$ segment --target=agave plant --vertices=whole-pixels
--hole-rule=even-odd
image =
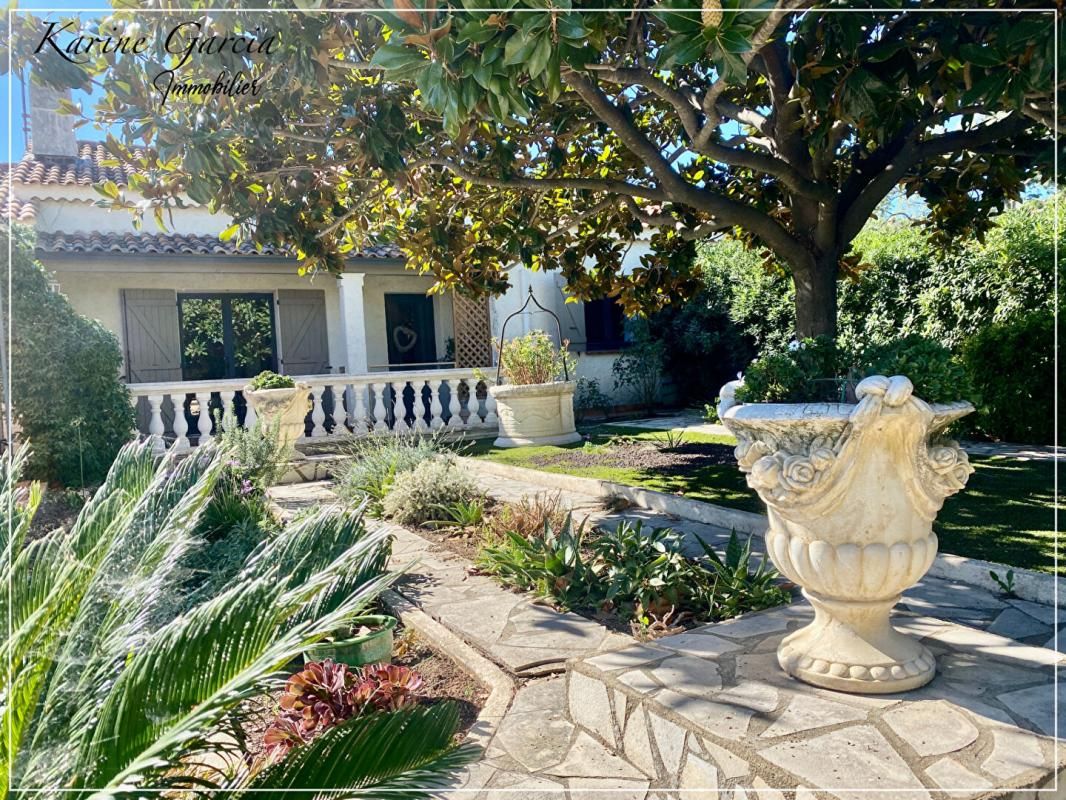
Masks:
[[[427,796],[476,754],[472,748],[453,746],[458,712],[444,705],[359,716],[336,726],[277,762],[256,771],[241,758],[240,727],[247,699],[282,686],[284,666],[304,650],[363,611],[395,576],[385,571],[390,545],[384,534],[367,533],[359,514],[320,513],[303,519],[260,544],[230,585],[181,614],[184,587],[183,556],[200,544],[195,529],[218,476],[221,460],[212,448],[201,448],[181,462],[169,457],[156,467],[150,443],[129,445],[120,452],[105,481],[71,527],[30,541],[27,534],[40,493],[16,488],[23,456],[17,456],[0,479],[1,579],[7,588],[0,613],[12,623],[2,652],[9,668],[0,679],[0,795],[143,797],[174,790],[207,796],[222,789],[240,795],[263,790],[379,796],[398,789],[407,797]]]

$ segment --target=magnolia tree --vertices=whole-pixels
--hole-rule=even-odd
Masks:
[[[795,281],[797,329],[801,335],[835,334],[837,280],[856,266],[849,245],[878,205],[896,187],[920,195],[931,210],[927,222],[947,237],[979,236],[988,219],[1029,182],[1051,177],[1055,16],[1013,3],[1009,9],[951,11],[929,0],[870,3],[898,11],[857,11],[864,3],[738,2],[675,0],[630,11],[602,11],[561,0],[472,0],[439,6],[436,0],[397,0],[334,14],[313,8],[276,14],[169,11],[191,3],[155,0],[156,15],[136,14],[146,47],[136,55],[91,47],[72,62],[60,54],[76,25],[42,42],[43,22],[16,14],[18,56],[42,79],[61,86],[101,85],[105,94],[90,115],[112,127],[111,150],[142,173],[129,181],[135,203],[110,184],[100,187],[108,202],[129,205],[166,223],[166,210],[189,198],[231,215],[237,224],[223,235],[295,248],[305,270],[342,271],[346,253],[373,239],[391,238],[405,250],[410,267],[436,274],[439,286],[474,293],[502,291],[512,264],[562,271],[569,292],[577,297],[614,296],[630,312],[651,310],[696,289],[693,250],[698,241],[730,231],[787,268]],[[636,269],[622,271],[623,256],[634,238],[649,235],[652,247]],[[126,11],[80,26],[94,33],[128,29]],[[255,45],[203,47],[209,36],[241,34]],[[256,83],[242,94],[224,87],[239,72]],[[196,84],[216,87],[208,98],[195,93]]]

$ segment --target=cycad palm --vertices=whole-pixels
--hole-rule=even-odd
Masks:
[[[424,797],[473,756],[473,749],[453,746],[457,715],[450,705],[359,717],[335,728],[275,765],[253,772],[239,756],[238,740],[231,735],[246,699],[278,685],[280,670],[310,644],[364,610],[393,577],[385,572],[389,546],[383,535],[367,533],[359,517],[324,512],[294,524],[258,547],[230,588],[179,616],[186,577],[181,560],[198,543],[194,527],[218,476],[220,458],[208,447],[178,463],[170,458],[156,469],[150,445],[129,445],[120,453],[103,485],[86,506],[69,532],[59,530],[32,541],[26,536],[40,494],[16,488],[20,463],[18,456],[0,482],[0,533],[5,543],[0,565],[5,591],[2,612],[11,624],[2,655],[9,668],[0,682],[0,713],[4,727],[0,751],[0,793],[50,795],[149,796],[152,789],[230,790],[240,794],[280,788],[311,797],[326,789],[372,796]]]

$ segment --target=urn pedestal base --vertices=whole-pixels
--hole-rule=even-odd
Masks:
[[[803,591],[815,610],[815,619],[811,624],[785,637],[777,651],[779,664],[790,675],[812,685],[840,691],[867,694],[887,694],[915,689],[929,682],[936,673],[935,658],[927,648],[892,628],[889,617],[892,607],[898,602],[899,596],[879,601],[859,602],[842,602],[819,597],[808,591]]]

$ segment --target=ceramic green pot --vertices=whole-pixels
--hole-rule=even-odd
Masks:
[[[375,628],[371,632],[351,638],[320,642],[307,649],[304,654],[305,662],[330,659],[336,662],[356,666],[390,661],[394,642],[394,630],[398,621],[395,617],[384,615],[368,615],[353,619],[350,628],[356,629],[362,626]]]

